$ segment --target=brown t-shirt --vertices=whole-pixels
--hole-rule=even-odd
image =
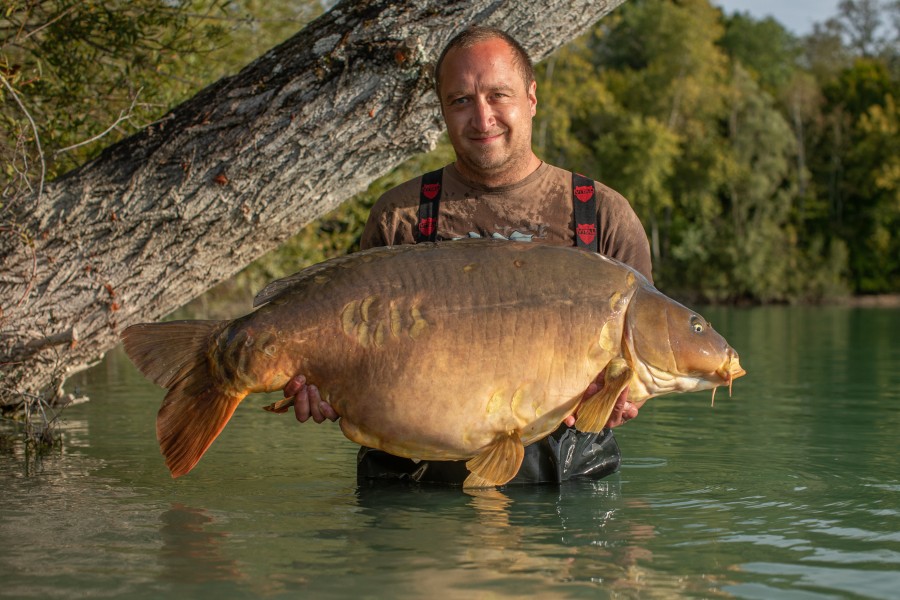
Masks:
[[[444,168],[439,209],[437,239],[454,239],[468,237],[502,237],[512,239],[532,239],[560,245],[575,246],[575,239],[571,173],[543,162],[537,170],[518,183],[496,188],[487,188],[465,180],[452,163]],[[638,218],[625,198],[603,184],[595,183],[597,212],[597,236],[599,253],[626,263],[643,274],[652,282],[651,263],[648,238]],[[361,248],[414,243],[420,197],[421,176],[388,190],[377,202],[370,213],[361,241]]]

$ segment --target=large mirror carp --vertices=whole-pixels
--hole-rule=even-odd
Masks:
[[[642,275],[620,262],[574,248],[497,240],[465,240],[372,249],[320,263],[267,286],[255,299],[256,311],[232,321],[174,321],[129,326],[122,335],[126,353],[145,376],[168,390],[157,418],[157,436],[173,478],[190,472],[224,427],[239,403],[250,393],[280,390],[294,375],[302,374],[339,413],[341,430],[351,441],[401,456],[426,460],[468,460],[465,487],[500,486],[516,476],[526,446],[553,432],[566,417],[576,412],[576,427],[584,431],[599,432],[607,422],[620,391],[628,385],[628,399],[638,405],[657,395],[729,386],[744,373],[737,354],[703,317],[660,293]],[[587,399],[583,393],[602,371],[605,377],[604,387]],[[290,399],[266,408],[285,411]]]

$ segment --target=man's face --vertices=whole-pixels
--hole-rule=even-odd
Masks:
[[[463,175],[473,181],[493,186],[516,182],[527,174],[529,162],[536,159],[531,150],[532,119],[536,110],[536,86],[533,81],[527,89],[523,78],[516,66],[512,49],[502,39],[492,39],[468,48],[457,48],[447,54],[441,67],[440,80],[441,107],[451,142],[457,155],[457,166]]]

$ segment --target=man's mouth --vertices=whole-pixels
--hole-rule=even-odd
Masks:
[[[502,138],[504,134],[503,131],[495,134],[489,135],[471,136],[469,137],[470,141],[476,144],[486,144],[498,140]]]

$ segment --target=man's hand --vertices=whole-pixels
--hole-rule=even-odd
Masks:
[[[623,424],[629,420],[635,418],[638,414],[638,408],[634,404],[627,400],[628,387],[625,387],[617,399],[615,406],[606,427],[613,428]],[[595,380],[588,387],[583,395],[583,399],[587,399],[598,391],[604,383],[604,375],[602,371]],[[567,426],[572,427],[576,424],[576,415],[572,414],[563,421]]]
[[[326,419],[333,421],[337,420],[338,416],[331,405],[321,399],[318,389],[313,385],[307,385],[304,375],[295,375],[284,387],[284,398],[294,398],[294,409],[297,420],[302,423],[306,422],[310,417],[317,423],[321,423]]]

